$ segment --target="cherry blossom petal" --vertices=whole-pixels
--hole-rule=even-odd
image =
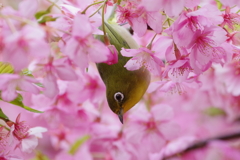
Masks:
[[[92,45],[89,49],[88,47],[89,57],[92,62],[100,63],[101,62],[107,61],[109,54],[111,54],[106,46],[101,42],[97,40],[94,40],[92,43]]]
[[[89,22],[89,20],[87,16],[82,14],[77,14],[74,19],[73,30],[72,32],[74,36],[78,36],[84,38],[87,36],[92,32],[92,28]]]
[[[143,18],[139,17],[140,18],[132,18],[131,21],[133,25],[132,26],[133,29],[140,38],[142,36],[146,33],[147,29],[147,25]]]
[[[121,53],[123,56],[128,57],[132,57],[137,55],[140,51],[137,49],[128,49],[122,48]]]
[[[138,60],[131,59],[123,66],[127,68],[127,70],[136,70],[141,68],[142,66],[139,62],[138,64]]]
[[[147,22],[150,27],[157,33],[160,33],[162,30],[162,14],[159,12],[150,12],[148,13],[147,14]]]
[[[21,143],[21,149],[23,152],[30,153],[37,147],[38,143],[38,141],[37,137],[33,136],[28,136],[28,137],[23,139]]]
[[[49,74],[44,78],[43,82],[44,88],[45,88],[44,93],[47,97],[52,98],[53,98],[58,94],[59,90],[56,82],[56,78],[51,74]]]

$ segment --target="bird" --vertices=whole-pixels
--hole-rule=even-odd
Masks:
[[[123,125],[123,115],[136,104],[139,102],[145,93],[149,85],[151,78],[149,71],[146,68],[142,67],[140,69],[131,71],[126,69],[124,66],[128,61],[132,57],[126,57],[122,56],[120,52],[122,48],[131,49],[135,49],[140,48],[136,42],[133,38],[131,34],[122,26],[115,24],[110,24],[107,22],[104,23],[106,33],[111,45],[114,45],[118,52],[118,63],[110,65],[105,63],[98,63],[97,66],[100,76],[104,83],[106,87],[106,96],[108,104],[110,108],[114,113],[118,115],[120,121]],[[103,40],[103,36],[100,36],[100,40],[104,41]]]

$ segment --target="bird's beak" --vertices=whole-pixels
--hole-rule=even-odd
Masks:
[[[119,112],[118,116],[122,124],[123,124],[123,109],[122,106]]]

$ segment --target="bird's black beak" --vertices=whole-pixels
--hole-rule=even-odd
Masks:
[[[118,116],[122,124],[123,124],[123,108],[121,108],[119,112]]]

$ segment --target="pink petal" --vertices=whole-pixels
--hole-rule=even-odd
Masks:
[[[19,5],[19,11],[20,11],[22,16],[29,18],[34,18],[34,14],[37,12],[38,6],[38,1],[36,0],[23,0],[25,1],[21,1],[21,3]]]
[[[93,42],[92,42],[90,47],[88,48],[88,52],[90,60],[94,62],[99,63],[106,61],[107,61],[108,57],[111,53],[107,47],[101,42],[97,40],[93,40]]]
[[[58,75],[60,79],[65,80],[77,80],[78,77],[77,76],[73,69],[69,66],[65,65],[63,65],[55,67],[57,75]]]
[[[148,88],[147,92],[150,93],[151,93],[155,91],[161,86],[164,84],[161,82],[151,82]]]
[[[73,60],[78,67],[81,68],[82,72],[88,65],[88,57],[86,52],[84,52],[82,47],[84,47],[79,44],[79,42],[74,38],[70,38],[72,39],[68,40],[66,45],[64,49],[64,53],[67,55],[69,55],[70,59]]]
[[[151,111],[151,112],[154,116],[156,120],[161,121],[170,120],[174,115],[174,113],[172,107],[171,107],[167,105],[157,105],[159,106],[154,106]]]
[[[170,140],[178,136],[179,131],[180,127],[176,124],[172,123],[163,123],[158,127],[160,131],[167,140]]]
[[[7,88],[4,90],[2,90],[1,97],[2,99],[9,102],[10,101],[14,100],[17,96],[18,94],[16,92],[16,84],[15,83],[11,83],[9,84],[8,84]]]
[[[180,152],[181,151],[182,151],[192,144],[195,140],[196,142],[196,137],[192,136],[183,136],[181,137],[171,141],[172,142],[168,143],[164,150],[164,154],[165,156],[172,155],[173,155]]]
[[[148,11],[150,12],[154,11],[158,11],[158,13],[160,9],[161,11],[162,7],[161,2],[158,0],[142,0],[140,4],[142,6]]]
[[[118,54],[119,54],[117,50],[114,45],[109,45],[108,48],[111,53],[111,54],[108,55],[108,60],[105,62],[103,63],[107,63],[109,65],[116,64],[118,61]]]
[[[18,85],[19,88],[24,91],[32,93],[37,94],[40,92],[38,88],[31,83],[23,79],[22,79],[20,83]]]
[[[64,54],[69,56],[71,60],[75,59],[75,57],[79,49],[80,48],[79,43],[75,38],[69,38],[71,39],[67,40],[66,46],[63,48],[63,52]]]
[[[165,36],[161,36],[157,39],[158,40],[154,42],[152,48],[153,51],[155,51],[155,54],[154,55],[162,59],[166,58],[165,57],[165,53],[167,57],[168,54],[173,54],[173,39],[170,37]]]
[[[200,2],[200,0],[184,0],[186,1],[185,6],[185,7],[189,8],[193,8],[197,6],[198,6],[198,5]]]
[[[27,67],[29,62],[29,59],[24,50],[20,48],[15,48],[15,51],[14,52],[10,52],[6,54],[3,54],[3,60],[7,62],[9,62],[14,66],[14,70],[18,72],[19,71]]]
[[[160,0],[161,2],[161,6],[165,6],[163,7],[167,15],[171,17],[177,16],[181,13],[184,8],[184,4],[185,0],[167,0],[169,1],[164,0]]]
[[[157,33],[160,33],[162,30],[162,15],[159,11],[157,12],[148,12],[147,17],[147,22],[150,27]]]
[[[29,44],[29,52],[32,56],[39,57],[46,57],[50,55],[50,49],[48,44],[43,40],[37,40]]]
[[[88,56],[86,52],[85,52],[81,49],[80,48],[77,52],[77,53],[73,60],[78,67],[83,71],[88,67]]]
[[[238,0],[220,0],[223,4],[223,5],[227,6],[232,7],[236,5],[238,5],[239,8],[240,6],[240,1]]]
[[[178,28],[174,33],[173,31],[173,37],[174,41],[177,45],[181,47],[182,46],[187,47],[185,48],[189,47],[192,47],[192,43],[194,43],[194,36],[196,36],[196,34],[191,28],[187,27],[187,24],[184,25],[176,24],[175,27]]]
[[[125,65],[124,67],[128,69],[126,70],[132,70],[130,71],[136,70],[142,67],[141,63],[140,63],[136,60],[134,60],[130,59]]]
[[[74,19],[73,30],[72,32],[73,36],[78,36],[82,38],[84,38],[89,35],[90,35],[92,31],[92,27],[87,16],[82,14],[77,14]]]
[[[135,56],[141,52],[139,49],[128,49],[122,48],[121,51],[120,51],[123,56],[127,57],[131,57]]]
[[[15,74],[0,74],[0,88],[1,90],[6,88],[7,87],[7,83],[11,81],[12,80],[18,79],[19,77],[19,75]]]
[[[215,45],[218,45],[216,46],[220,45],[228,39],[227,34],[227,33],[223,28],[219,27],[208,27],[210,28],[206,28],[206,32],[211,31],[213,32],[213,36],[212,34],[210,38],[214,41]]]
[[[195,11],[191,12],[190,12],[186,14],[188,17],[193,16],[197,17],[199,22],[197,22],[205,26],[216,25],[221,24],[223,21],[222,13],[219,10],[216,5],[212,5],[208,4],[209,5],[206,5]],[[207,15],[205,14],[208,13]]]
[[[0,76],[2,80],[2,82],[0,79],[0,83],[4,84],[4,86],[2,88],[1,98],[6,101],[10,101],[14,100],[17,96],[16,90],[17,84],[16,79],[19,78],[19,75],[9,74],[4,74]],[[8,82],[4,81],[7,80],[8,80]]]
[[[45,93],[43,94],[50,98],[54,98],[59,92],[59,91],[56,81],[57,81],[55,77],[51,74],[48,74],[44,79],[43,84],[45,89],[43,93]]]
[[[182,66],[187,62],[189,61],[187,60],[180,60],[176,61],[172,66],[171,64],[171,68],[178,68]]]
[[[33,42],[30,40],[44,40],[45,37],[46,39],[46,33],[44,29],[43,29],[39,26],[34,26],[26,25],[22,30],[21,34],[24,36],[24,39],[29,40],[29,43]]]
[[[21,149],[23,152],[30,153],[36,148],[38,144],[38,140],[36,136],[28,136],[28,137],[23,139],[21,142]]]
[[[38,138],[42,138],[42,132],[47,132],[47,129],[43,127],[33,127],[35,128],[30,128],[29,131],[29,135],[33,135],[37,137]]]
[[[147,29],[147,25],[145,21],[142,17],[137,17],[139,18],[131,18],[132,26],[133,29],[140,38],[142,36],[146,33]]]
[[[29,82],[34,83],[39,83],[39,81],[34,78],[27,76],[23,76],[24,79]]]

